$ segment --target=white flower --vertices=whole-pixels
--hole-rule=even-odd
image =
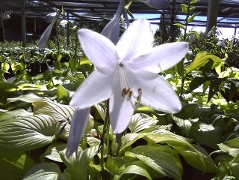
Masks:
[[[82,29],[78,31],[78,35],[82,48],[89,59],[96,67],[96,69],[83,83],[76,92],[71,100],[70,105],[77,109],[83,109],[91,106],[105,100],[109,99],[109,107],[110,119],[113,131],[118,134],[124,131],[127,127],[135,109],[139,104],[143,104],[164,112],[175,113],[181,110],[181,102],[168,82],[157,74],[173,66],[181,60],[188,51],[188,44],[184,42],[171,43],[162,45],[156,47],[152,47],[153,41],[153,35],[150,28],[150,24],[147,20],[141,19],[132,23],[130,26],[122,36],[116,46],[107,38],[102,35],[87,29]]]

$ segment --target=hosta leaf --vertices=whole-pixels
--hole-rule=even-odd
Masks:
[[[158,121],[147,115],[142,113],[138,113],[134,115],[133,115],[131,120],[128,126],[128,127],[132,133],[135,133],[143,130],[146,129],[150,128],[156,125]]]
[[[153,113],[154,115],[155,111],[153,109],[147,106],[141,106],[137,108],[136,111],[138,113]]]
[[[1,126],[0,127],[0,148],[17,151],[24,150],[30,150],[39,148],[49,144],[50,143],[54,140],[56,135],[58,134],[60,129],[55,120],[49,116],[45,115],[35,115],[37,116],[22,117],[13,121],[8,122],[10,123],[5,123]]]
[[[40,157],[45,158],[46,158],[53,161],[58,162],[63,162],[60,155],[60,152],[66,149],[66,144],[64,143],[57,142],[52,144],[47,148],[47,149],[43,155]]]
[[[47,98],[43,98],[39,100],[32,103],[33,106],[33,110],[34,114],[45,114],[50,116],[55,119],[55,120],[60,122],[71,121],[72,116],[74,111],[72,107],[68,105],[65,105],[54,102]]]
[[[17,86],[10,83],[4,81],[0,81],[0,90],[1,94],[3,92],[9,92],[17,90]]]
[[[34,164],[33,160],[26,154],[22,152],[17,152],[11,153],[13,152],[0,151],[0,162],[1,172],[0,179],[21,179],[24,175]]]
[[[208,155],[203,151],[202,147],[200,150],[191,144],[189,142],[186,138],[183,137],[170,132],[160,130],[159,133],[155,134],[148,134],[147,137],[148,138],[152,141],[156,143],[161,143],[161,144],[165,143],[167,144],[176,150],[179,154],[183,156],[187,162],[191,162],[191,158],[194,157],[195,161],[196,162],[189,163],[189,164],[198,169],[204,171],[208,171],[210,172],[215,171],[215,166],[213,162]],[[210,165],[211,166],[207,167],[207,162]]]
[[[214,63],[220,63],[224,61],[220,58],[214,55],[207,52],[199,52],[196,56],[192,63],[190,64],[186,70],[187,74],[188,73],[205,65],[210,59],[214,61]]]
[[[63,100],[64,101],[69,99],[70,93],[68,90],[61,85],[58,85],[57,90],[57,97],[58,101],[61,100]]]
[[[182,119],[172,115],[172,118],[175,122],[188,137],[188,134],[192,126],[192,125],[191,121],[184,119]]]
[[[138,134],[140,133],[127,133],[126,135],[121,138],[122,143],[121,146],[120,151],[121,151],[127,147],[131,145],[135,142],[141,138],[143,138],[145,134],[144,133]]]
[[[60,169],[57,164],[53,163],[41,163],[36,165],[24,176],[23,180],[55,180],[59,179],[64,180],[70,179],[70,177],[62,174]]]
[[[207,124],[200,122],[196,122],[192,127],[189,134],[190,136],[191,137],[200,144],[203,145],[205,145],[212,148],[217,149],[217,144],[220,143],[221,139],[220,138],[220,129],[217,127],[215,127],[211,124]]]
[[[237,156],[229,163],[232,174],[236,179],[239,179],[239,154],[237,154]]]
[[[126,156],[129,156],[134,157],[139,159],[147,165],[161,174],[175,179],[181,179],[181,175],[176,162],[177,162],[178,159],[174,158],[174,156],[170,152],[165,152],[161,150],[161,147],[149,146],[139,146],[133,149],[132,148],[132,152],[128,152],[127,151]]]
[[[135,174],[140,175],[150,180],[153,179],[149,176],[151,175],[143,168],[137,165],[130,165],[126,167],[123,172],[121,172],[120,176],[117,176],[119,177],[115,179],[121,179],[122,176],[128,174]]]
[[[93,157],[98,153],[99,147],[100,146],[93,146],[83,151],[81,150],[78,151],[77,156],[75,153],[68,158],[65,157],[65,151],[62,151],[61,154],[63,161],[67,167],[65,171],[70,173],[73,180],[76,179],[87,179],[88,171],[88,167]]]
[[[214,162],[211,158],[203,148],[199,146],[193,145],[193,147],[198,151],[191,150],[193,149],[185,150],[186,149],[182,150],[178,149],[176,150],[183,156],[187,163],[191,165],[193,167],[197,169],[202,171],[203,172],[215,173],[217,170],[216,166]],[[201,161],[200,162],[199,157],[203,159],[203,161]]]
[[[96,104],[95,107],[97,110],[100,116],[104,121],[106,117],[106,111],[100,104]]]
[[[42,98],[34,94],[30,93],[31,94],[22,95],[15,98],[8,98],[7,100],[10,102],[22,101],[25,102],[30,103],[41,100]]]
[[[114,158],[113,158],[110,156],[108,156],[106,161],[105,166],[106,170],[112,175],[118,175],[119,173],[119,168],[117,163]]]
[[[7,122],[11,120],[15,120],[17,118],[24,116],[31,116],[34,114],[31,112],[29,112],[23,109],[16,109],[18,110],[10,111],[4,110],[0,110],[0,123],[3,122]]]
[[[230,140],[220,144],[218,144],[219,148],[223,151],[234,157],[238,155],[239,153],[239,138],[235,138],[235,139]]]

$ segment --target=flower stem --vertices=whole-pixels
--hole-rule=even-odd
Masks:
[[[108,137],[107,142],[107,152],[106,152],[108,155],[109,143],[109,124],[110,126],[109,119],[109,100],[107,100],[106,103],[107,110],[106,113],[106,117],[104,123],[103,131],[101,141],[101,160],[100,164],[101,162],[102,173],[104,170],[104,144],[105,146],[104,141],[105,137]]]

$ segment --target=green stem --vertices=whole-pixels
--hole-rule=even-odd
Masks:
[[[188,0],[188,5],[187,3],[188,6],[187,7],[188,11],[187,9],[188,12],[186,18],[185,26],[184,33],[184,38],[183,38],[185,42],[186,40],[187,34],[188,20],[188,19],[190,15],[190,0]],[[186,78],[185,74],[183,74],[181,80],[181,89],[180,96],[182,96],[184,92],[184,88],[185,76]],[[184,63],[184,58],[182,61],[183,65]]]
[[[107,142],[107,152],[106,152],[108,155],[109,143],[109,124],[110,126],[109,119],[109,100],[107,100],[106,103],[107,108],[106,117],[104,123],[103,131],[101,141],[101,159],[100,161],[102,162],[100,162],[102,170],[103,173],[104,170],[104,141],[105,137],[108,137]]]

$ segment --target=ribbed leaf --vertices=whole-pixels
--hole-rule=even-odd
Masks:
[[[15,98],[8,98],[7,100],[10,102],[22,101],[25,102],[30,103],[41,100],[42,98],[34,94],[30,93],[31,94],[22,95]]]
[[[65,175],[61,173],[61,171],[57,164],[51,163],[42,163],[35,166],[27,173],[23,179],[24,180],[55,180],[59,179],[64,180],[70,179],[69,175],[65,174]]]
[[[120,175],[117,179],[121,179],[120,177],[126,174],[135,174],[140,175],[144,177],[145,177],[150,180],[152,179],[147,171],[143,168],[137,165],[130,165],[125,168],[125,169]]]
[[[44,146],[48,144],[54,140],[56,135],[59,133],[60,129],[55,120],[49,116],[45,115],[38,115],[36,116],[22,117],[18,119],[8,122],[10,123],[5,123],[1,126],[0,127],[0,148],[11,150],[15,150],[13,151],[20,150],[30,150],[39,148]]]
[[[155,126],[158,121],[151,117],[147,115],[142,113],[138,113],[138,114],[133,115],[131,120],[128,126],[128,128],[132,131],[130,132],[135,133],[141,131],[145,129],[151,128],[151,127]]]
[[[133,157],[135,157],[139,159],[150,167],[158,172],[163,175],[166,176],[176,179],[181,179],[181,175],[177,165],[179,159],[174,158],[173,154],[169,152],[166,152],[162,151],[162,147],[150,146],[138,146],[131,151],[133,152],[127,152],[126,155]]]
[[[50,116],[55,119],[55,120],[60,122],[71,121],[72,116],[74,111],[72,107],[68,105],[65,105],[54,102],[47,98],[43,98],[39,100],[32,103],[33,106],[33,110],[34,114],[45,114]]]
[[[164,131],[159,131],[159,133],[155,134],[150,134],[146,136],[149,141],[149,138],[152,142],[161,144],[165,143],[167,144],[176,150],[179,154],[183,156],[188,163],[192,166],[202,171],[210,172],[214,172],[216,170],[214,162],[211,159],[203,148],[198,148],[189,143],[187,139],[183,137],[170,132]]]
[[[65,171],[70,173],[72,179],[87,179],[88,173],[88,168],[91,161],[94,156],[98,153],[99,147],[100,146],[92,146],[92,147],[85,149],[87,150],[82,151],[82,149],[78,148],[81,149],[77,152],[77,156],[75,153],[69,157],[67,158],[66,159],[65,152],[66,151],[63,151],[60,153],[63,161],[67,167]]]

